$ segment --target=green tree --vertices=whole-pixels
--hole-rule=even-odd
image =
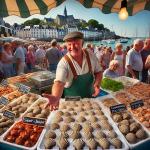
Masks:
[[[33,19],[25,21],[23,24],[23,25],[28,26],[39,25],[41,21],[40,19],[34,18]]]
[[[97,29],[100,31],[104,30],[104,25],[102,24],[98,24]]]
[[[93,28],[97,28],[99,24],[100,23],[96,20],[92,19],[88,21],[88,25]]]

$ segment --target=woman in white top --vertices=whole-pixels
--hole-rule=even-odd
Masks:
[[[2,61],[4,76],[7,78],[13,76],[14,76],[14,71],[13,64],[14,58],[12,54],[12,50],[11,45],[10,43],[5,43],[4,46],[4,50],[2,52]]]
[[[122,49],[123,47],[121,43],[117,43],[115,47],[115,51],[112,53],[111,60],[117,60],[119,63],[118,74],[119,76],[123,76],[125,73],[125,58],[126,56]]]

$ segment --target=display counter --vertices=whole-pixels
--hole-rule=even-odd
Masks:
[[[65,100],[66,99],[61,99],[58,110],[53,110],[47,107],[48,100],[40,95],[35,93],[30,92],[24,87],[19,86],[15,83],[17,82],[22,84],[31,80],[33,81],[34,75],[38,76],[38,72],[34,74],[32,74],[19,77],[13,78],[14,82],[8,79],[8,85],[0,85],[0,91],[1,95],[0,102],[0,150],[7,149],[11,150],[20,149],[36,149],[40,150],[45,149],[124,149],[147,149],[150,145],[150,85],[139,82],[129,86],[124,86],[124,88],[116,92],[106,92],[103,88],[97,98],[88,98],[80,99],[72,98]],[[48,76],[44,74],[44,79]]]

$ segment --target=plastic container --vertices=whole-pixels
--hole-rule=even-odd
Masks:
[[[147,138],[144,139],[133,144],[129,143],[126,139],[124,136],[124,138],[127,143],[131,149],[132,148],[139,146],[141,144],[146,142],[150,140],[150,136],[147,130],[144,129],[146,128],[143,128],[142,124],[139,122],[129,113],[130,114],[132,119],[136,122],[140,124],[143,130],[145,131]],[[103,111],[105,112],[106,116],[110,117],[112,119],[110,115],[111,115],[109,108],[103,105],[103,104],[100,100],[99,104],[100,102],[100,106],[101,106]],[[116,125],[117,125],[119,124],[113,121]],[[118,129],[119,131],[119,129],[117,126]],[[123,135],[122,132],[121,134]]]
[[[33,84],[39,88],[47,86],[53,84],[53,82],[55,78],[55,74],[49,71],[42,71],[38,73],[34,76],[34,74],[31,78],[30,76],[30,80],[34,83]]]
[[[138,83],[139,82],[141,82],[139,80],[128,77],[124,76],[121,76],[113,79],[120,82],[122,82],[125,87],[133,86],[134,85]]]
[[[113,129],[113,131],[115,131],[117,135],[117,138],[121,140],[122,144],[122,148],[120,149],[127,150],[128,148],[128,146],[125,141],[124,138],[120,132],[114,124],[113,122],[112,124],[112,121],[110,117],[107,117],[108,121],[112,127]],[[55,117],[55,114],[58,112],[56,111],[54,112],[53,113],[52,111],[51,116],[49,120],[49,124],[48,122],[49,125],[42,134],[43,134],[41,139],[38,145],[37,150],[42,150],[46,149],[44,147],[44,137],[48,130],[49,130],[49,126],[51,125],[52,121]],[[71,138],[69,138],[68,140],[70,144],[70,145],[67,149],[71,150],[76,148],[73,147],[73,142]],[[106,134],[106,135],[108,134],[108,130],[104,129],[96,129],[95,131],[94,129],[93,135],[95,135],[95,133],[99,130],[100,130]],[[58,137],[60,134],[60,130],[55,130],[56,135],[57,135],[56,140],[57,142]],[[110,149],[115,149],[114,146],[111,145],[109,148]],[[56,145],[56,146],[52,148],[54,149],[58,149],[60,148]],[[67,133],[70,135],[73,132],[69,130]],[[89,148],[86,146],[85,145],[83,149],[86,150]],[[89,117],[90,116],[84,116],[88,121]],[[90,100],[93,101],[94,101],[99,105],[96,100],[92,99]],[[73,122],[68,125],[72,126],[75,122]],[[76,117],[74,116],[75,121],[77,119],[75,118],[79,115],[77,113]],[[102,148],[98,146],[97,149],[101,150]],[[87,112],[94,111],[94,108],[93,110],[85,111]],[[80,132],[83,137],[82,133],[83,135],[83,131],[81,130]],[[67,112],[69,111],[60,110],[60,111]],[[65,122],[61,122],[60,124],[64,124],[62,123],[66,124]],[[111,140],[109,139],[111,138],[107,137],[108,140]],[[100,119],[99,121],[96,123],[100,123]],[[82,124],[81,121],[80,124]],[[84,142],[84,139],[83,140]]]
[[[27,147],[13,143],[10,143],[4,140],[5,137],[8,133],[15,125],[15,124],[11,126],[3,135],[3,137],[2,135],[0,139],[2,144],[3,143],[4,143],[9,145],[13,147],[20,148],[20,149],[29,150],[30,149],[31,150],[35,150],[37,147],[39,141],[40,141],[43,134],[42,134],[44,130],[44,128],[42,131],[39,138],[38,139],[35,145],[31,147]],[[15,123],[21,122],[19,121]]]

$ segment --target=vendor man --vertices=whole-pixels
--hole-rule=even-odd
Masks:
[[[68,96],[81,96],[82,98],[86,97],[90,98],[91,96],[95,97],[99,94],[100,90],[100,86],[102,75],[102,68],[99,63],[95,55],[91,52],[82,49],[83,43],[83,34],[80,32],[72,32],[70,33],[64,37],[64,41],[66,42],[68,53],[62,58],[58,64],[56,72],[56,79],[54,80],[54,84],[52,88],[52,95],[44,94],[43,96],[47,97],[49,100],[49,104],[53,105],[54,106],[58,105],[59,101],[59,100],[63,95],[63,97]]]

